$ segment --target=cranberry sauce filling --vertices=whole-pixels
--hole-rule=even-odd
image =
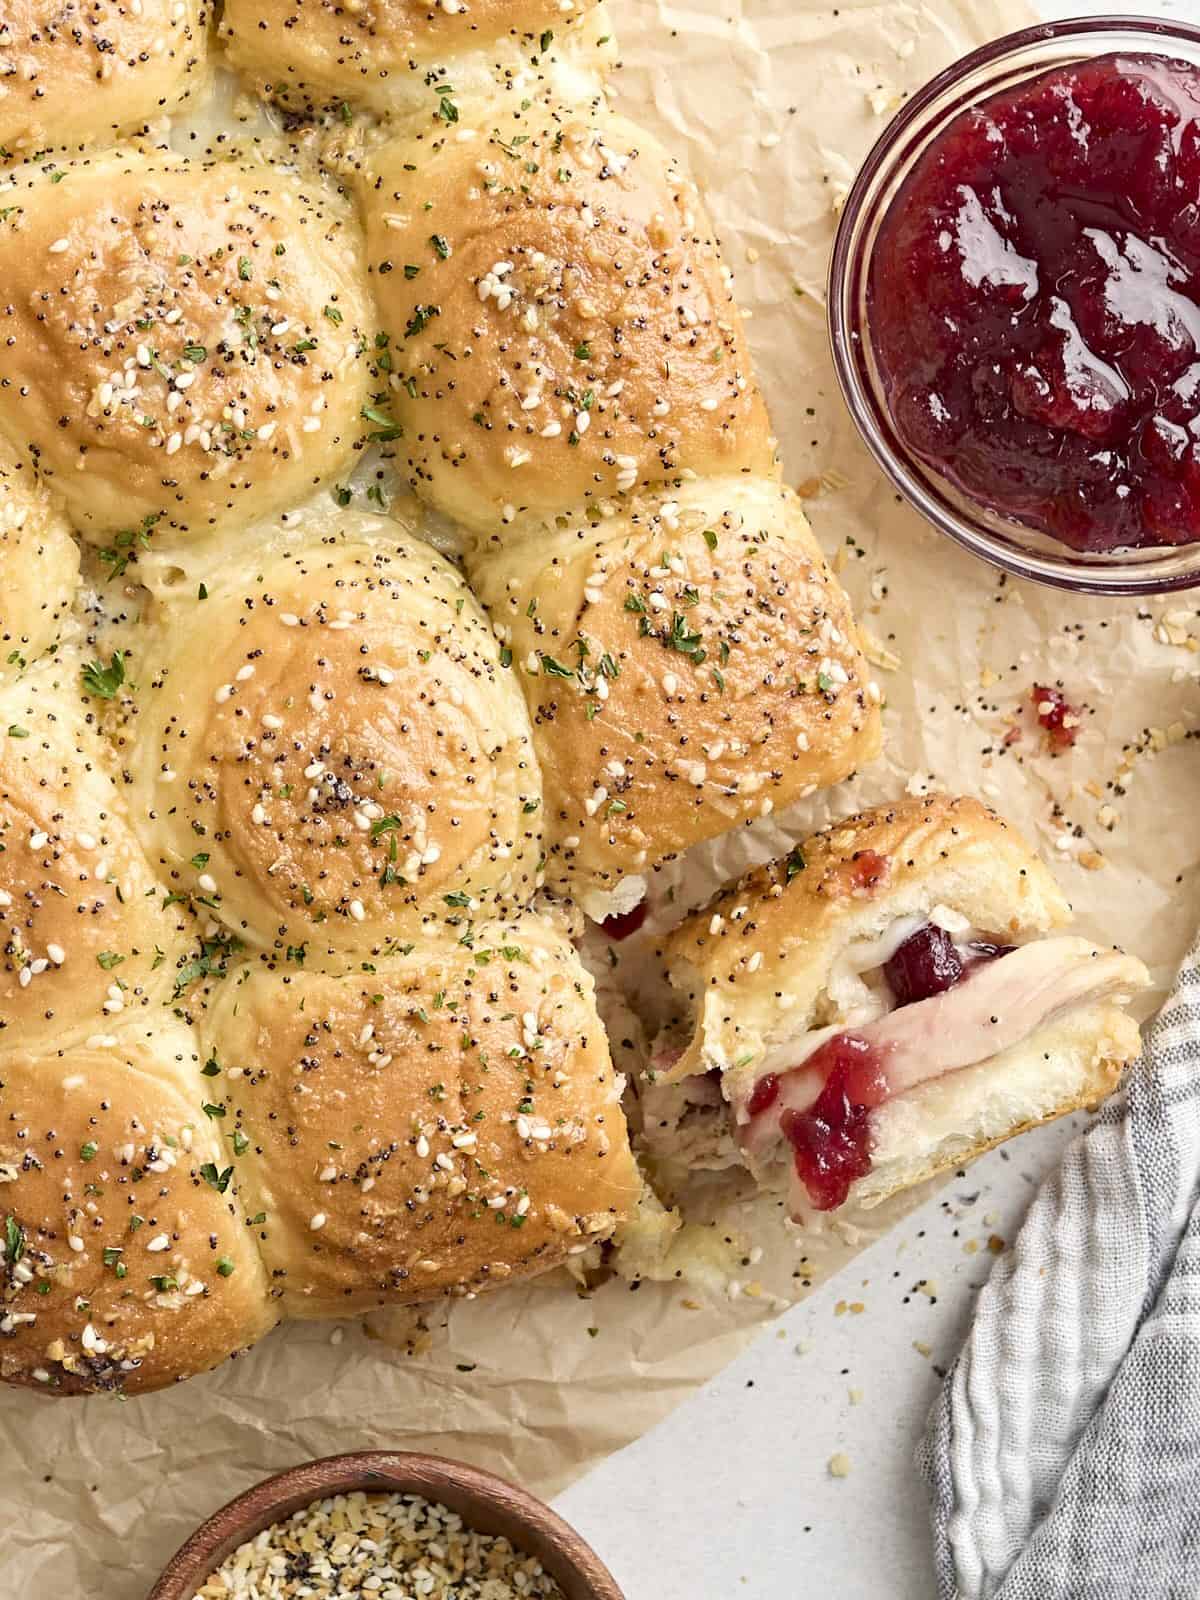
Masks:
[[[1200,68],[1164,56],[1107,56],[1044,74],[957,116],[923,154],[890,206],[875,244],[869,286],[873,345],[897,428],[909,447],[978,501],[1027,521],[1079,551],[1180,544],[1200,540]]]
[[[1074,745],[1078,736],[1081,719],[1080,709],[1068,702],[1064,694],[1055,687],[1035,685],[1030,692],[1040,726],[1046,731],[1051,748],[1056,751],[1068,749]]]
[[[888,1086],[883,1056],[864,1039],[850,1032],[829,1039],[804,1065],[824,1074],[824,1085],[815,1103],[804,1112],[786,1108],[780,1116],[780,1129],[792,1148],[795,1170],[817,1210],[831,1210],[845,1203],[851,1184],[871,1171],[870,1112],[887,1098]]]
[[[767,1110],[777,1101],[780,1091],[780,1079],[777,1073],[770,1072],[761,1077],[756,1083],[747,1104],[747,1113],[751,1120]]]
[[[973,940],[960,947],[945,930],[927,922],[902,943],[884,966],[883,971],[898,1008],[926,999],[954,987],[982,960],[991,960],[1008,953],[1014,947],[993,941]]]
[[[636,933],[646,921],[649,907],[647,901],[643,900],[628,912],[610,915],[601,922],[600,927],[607,938],[613,941],[621,941]]]
[[[785,1107],[779,1115],[779,1129],[792,1147],[795,1169],[816,1209],[829,1211],[844,1203],[852,1183],[871,1171],[870,1113],[890,1096],[885,1054],[860,1035],[849,1031],[832,1036],[794,1071],[823,1075],[823,1086],[815,1102],[804,1112]],[[946,930],[928,922],[908,937],[882,968],[898,1009],[944,992],[962,982],[978,964],[1008,954],[1013,947],[979,939],[958,947]],[[750,1123],[772,1110],[780,1099],[785,1074],[769,1072],[756,1081],[745,1108]]]
[[[931,923],[921,927],[902,943],[884,966],[884,975],[899,1008],[951,989],[964,975],[966,964],[952,938],[945,930]]]

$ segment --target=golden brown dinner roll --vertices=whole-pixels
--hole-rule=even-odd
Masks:
[[[541,918],[527,914],[507,923],[473,924],[470,942],[426,938],[365,969],[351,962],[342,974],[284,966],[219,986],[202,1031],[219,1069],[208,1085],[243,1153],[236,1162],[244,1203],[262,1219],[254,1224],[272,1286],[288,1316],[345,1315],[387,1302],[473,1292],[542,1270],[607,1236],[636,1203],[642,1184],[630,1153],[615,1075],[589,978],[568,942]]]
[[[754,870],[681,925],[666,943],[668,971],[688,1014],[657,1046],[651,1084],[650,1144],[669,1155],[672,1117],[660,1086],[703,1073],[718,1073],[722,1100],[711,1130],[726,1140],[730,1129],[750,1169],[769,1180],[789,1166],[793,1215],[852,1202],[869,1206],[1040,1121],[1098,1102],[1139,1050],[1138,1028],[1121,1008],[1149,979],[1140,961],[1055,932],[1069,921],[1069,909],[1049,873],[1017,833],[976,800],[933,797],[866,812],[815,837],[772,866]],[[696,1114],[683,1095],[676,1108],[695,1130]]]
[[[207,1085],[191,1032],[159,1017],[152,1028],[126,1028],[112,1043],[0,1052],[0,1378],[62,1394],[148,1391],[203,1371],[262,1336],[277,1319],[258,1252],[239,1205],[231,1138],[223,1120],[204,1111]]]
[[[346,466],[362,428],[370,315],[360,264],[357,228],[348,208],[314,182],[268,167],[191,163],[165,153],[117,152],[20,179],[0,222],[0,430],[62,498],[75,525],[90,538],[108,546],[120,532],[196,532],[258,517],[291,503]]]
[[[879,692],[869,678],[847,599],[823,559],[794,493],[771,480],[726,478],[689,483],[672,495],[634,499],[622,515],[484,543],[471,561],[472,576],[508,647],[526,692],[545,783],[549,880],[570,890],[593,917],[630,909],[644,892],[646,874],[664,858],[842,779],[880,750]]]
[[[35,480],[33,467],[20,461],[0,441],[0,683],[15,676],[57,642],[69,617],[79,577],[79,554],[67,522]]]
[[[599,504],[648,485],[675,484],[695,474],[773,472],[774,446],[715,237],[691,180],[647,134],[619,118],[513,107],[498,114],[478,138],[462,140],[452,128],[391,143],[373,159],[364,188],[369,256],[383,326],[391,341],[394,397],[411,484],[430,504],[481,534],[520,519],[555,516],[587,500]]]
[[[308,112],[344,102],[385,115],[439,115],[448,121],[470,123],[481,98],[505,92],[526,99],[548,78],[577,101],[595,88],[583,75],[574,82],[563,74],[605,70],[615,56],[606,9],[595,0],[345,0],[226,0],[221,35],[233,65],[252,81],[259,92],[295,112]]]
[[[79,707],[76,683],[57,682],[49,663],[0,692],[0,1058],[17,1046],[44,1047],[52,1040],[103,1036],[131,1017],[158,1012],[170,992],[194,929],[186,906],[170,901],[151,873],[107,767],[108,752]],[[60,675],[81,673],[79,661],[63,664]]]
[[[136,132],[175,107],[203,80],[207,53],[208,7],[204,0],[7,0],[0,14],[0,148],[25,157],[37,151],[105,142]]]
[[[221,922],[253,947],[294,944],[372,952],[448,917],[528,900],[535,886],[541,842],[540,784],[525,705],[483,613],[460,574],[428,546],[381,518],[338,513],[332,508],[308,536],[247,563],[229,563],[227,574],[162,606],[146,639],[128,806],[153,862],[174,889],[199,896]]]

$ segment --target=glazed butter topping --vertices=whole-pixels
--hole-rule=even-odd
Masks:
[[[897,428],[908,446],[977,501],[1036,526],[1073,548],[1090,551],[1189,543],[1200,538],[1200,68],[1161,56],[1108,56],[1048,72],[957,116],[925,151],[893,201],[877,238],[869,285],[872,340]]]
[[[969,940],[959,944],[946,931],[927,922],[902,944],[883,969],[896,1004],[879,1019],[848,1029],[836,1026],[813,1032],[797,1044],[797,1065],[760,1076],[738,1114],[741,1143],[752,1157],[769,1156],[782,1140],[790,1145],[795,1173],[813,1208],[830,1211],[845,1202],[854,1183],[872,1167],[872,1113],[887,1101],[946,1075],[983,1062],[1019,1044],[1058,1014],[1139,983],[1137,964],[1116,951],[1099,951],[1085,939],[1066,937],[1041,940],[1014,949],[991,941]]]

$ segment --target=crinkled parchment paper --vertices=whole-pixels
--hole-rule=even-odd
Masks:
[[[902,97],[957,54],[1025,19],[1003,0],[838,0],[690,0],[681,6],[614,0],[624,62],[618,104],[689,157],[723,233],[788,467],[869,631],[887,703],[888,754],[878,767],[794,817],[747,830],[655,881],[664,917],[732,871],[856,806],[928,786],[977,791],[1024,827],[1056,864],[1088,934],[1120,941],[1147,959],[1163,984],[1199,915],[1200,623],[1195,602],[1086,601],[1009,582],[947,546],[894,501],[859,444],[837,396],[825,344],[823,287],[836,210],[857,163]],[[199,1519],[270,1471],[317,1454],[364,1447],[422,1447],[467,1457],[549,1493],[652,1424],[735,1354],[758,1323],[895,1219],[900,1209],[875,1211],[861,1233],[848,1228],[799,1246],[761,1206],[734,1219],[740,1233],[766,1247],[734,1298],[669,1285],[608,1283],[589,1297],[548,1282],[433,1313],[411,1342],[412,1318],[387,1313],[365,1324],[290,1326],[218,1373],[144,1400],[59,1402],[0,1393],[0,1593],[138,1600],[167,1556]],[[1056,760],[1044,750],[1027,701],[1032,683],[1058,680],[1089,711],[1077,748]]]

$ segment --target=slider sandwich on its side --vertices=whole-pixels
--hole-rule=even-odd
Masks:
[[[1150,980],[1139,960],[1066,933],[1071,911],[1049,872],[1017,833],[979,801],[938,796],[869,811],[823,832],[772,865],[752,871],[673,932],[665,946],[669,975],[691,1018],[660,1036],[642,1098],[643,1141],[651,1162],[669,1175],[687,1166],[745,1166],[768,1188],[786,1180],[791,1214],[798,1219],[850,1203],[869,1207],[1036,1124],[1101,1101],[1139,1050],[1139,1031],[1122,1006]]]

